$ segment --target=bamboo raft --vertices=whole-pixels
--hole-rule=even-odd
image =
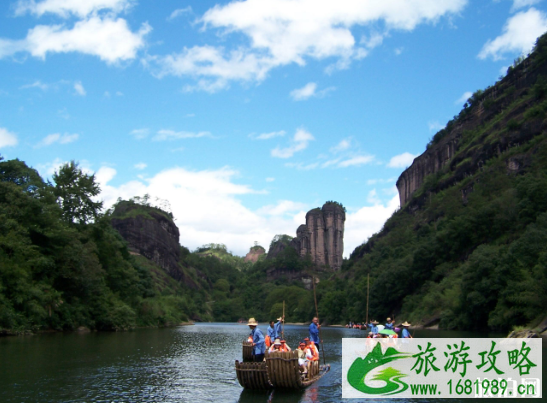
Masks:
[[[272,388],[293,389],[302,389],[307,387],[321,378],[330,370],[330,365],[320,365],[318,361],[313,362],[306,378],[302,375],[299,369],[297,351],[291,352],[274,352],[265,354],[265,361],[257,363],[253,362],[240,362],[236,360],[235,365],[237,377],[240,384],[243,388],[250,389],[268,389]]]

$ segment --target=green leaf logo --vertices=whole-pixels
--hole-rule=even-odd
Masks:
[[[412,355],[405,353],[401,353],[389,346],[383,355],[381,348],[381,344],[377,343],[373,349],[364,359],[358,358],[354,361],[349,370],[347,377],[348,381],[352,387],[364,393],[378,395],[390,395],[403,392],[410,386],[400,379],[407,375],[391,367],[387,367],[374,376],[372,380],[385,382],[385,385],[381,387],[371,387],[367,385],[365,379],[367,374],[374,369],[395,360],[409,357]]]

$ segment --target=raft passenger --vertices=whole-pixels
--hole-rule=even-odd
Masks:
[[[280,339],[281,345],[280,350],[284,352],[289,352],[293,350],[288,345],[284,339],[282,339],[281,341]]]
[[[264,360],[264,356],[266,348],[265,344],[265,340],[262,332],[257,327],[258,323],[254,318],[250,318],[248,324],[248,325],[251,330],[250,337],[252,337],[253,343],[253,360],[256,362],[260,362]]]

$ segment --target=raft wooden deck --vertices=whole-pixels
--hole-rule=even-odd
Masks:
[[[303,377],[299,369],[297,352],[293,351],[291,352],[276,352],[270,353],[266,352],[265,357],[265,361],[258,363],[242,362],[236,361],[235,364],[237,377],[241,386],[247,389],[267,389],[271,388],[292,389],[303,389],[320,379],[330,370],[330,365],[320,365],[318,361],[313,362],[307,377]]]

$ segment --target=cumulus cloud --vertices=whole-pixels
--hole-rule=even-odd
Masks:
[[[267,177],[265,180],[267,181],[265,182],[271,182],[275,181],[275,178],[271,177]]]
[[[187,7],[179,9],[174,10],[167,19],[167,21],[170,21],[185,14],[193,12],[191,6],[187,6]]]
[[[234,253],[241,255],[246,254],[255,241],[267,247],[274,235],[281,233],[294,234],[297,227],[301,222],[303,204],[284,200],[264,207],[259,211],[254,211],[244,206],[241,199],[247,195],[260,193],[249,186],[234,183],[234,178],[238,176],[237,171],[227,167],[214,170],[195,171],[178,168],[167,169],[150,178],[127,182],[113,187],[109,182],[113,177],[114,169],[107,167],[98,171],[97,175],[102,191],[100,196],[105,208],[111,207],[119,197],[126,199],[147,194],[170,201],[176,224],[180,231],[180,243],[192,249],[204,244],[213,242],[226,244]]]
[[[520,12],[509,18],[504,26],[502,34],[493,40],[489,40],[483,47],[478,56],[482,60],[490,57],[494,60],[502,60],[504,53],[517,52],[524,54],[532,50],[537,38],[547,31],[547,16],[542,12],[534,8],[531,8],[524,12]]]
[[[285,135],[287,133],[283,130],[279,131],[266,133],[262,133],[257,135],[253,133],[252,132],[249,136],[250,138],[256,140],[266,140],[277,137],[281,137]]]
[[[138,163],[134,165],[134,168],[140,170],[146,169],[147,165],[148,164],[140,162],[142,163]]]
[[[0,38],[0,58],[10,56],[19,52],[27,52],[38,58],[45,59],[48,53],[60,53],[77,52],[98,57],[109,64],[135,59],[138,50],[145,46],[144,37],[151,31],[151,27],[145,22],[138,32],[132,32],[125,19],[109,16],[103,17],[93,16],[83,20],[77,21],[71,29],[62,24],[58,25],[39,25],[29,30],[25,39],[16,40]]]
[[[466,102],[473,94],[472,92],[468,91],[466,92],[464,92],[460,98],[455,101],[455,104],[462,104]]]
[[[0,127],[0,148],[17,146],[16,145],[18,144],[18,140],[16,135],[5,128]]]
[[[411,153],[406,152],[399,155],[392,157],[387,165],[387,167],[394,168],[403,168],[407,167],[411,165],[416,155],[411,154]]]
[[[35,146],[38,148],[43,147],[51,145],[55,143],[64,144],[68,144],[74,142],[79,139],[79,134],[76,133],[72,134],[66,133],[61,135],[60,133],[55,133],[47,136]]]
[[[271,154],[273,157],[286,159],[292,157],[295,153],[303,150],[307,148],[309,144],[309,142],[315,140],[312,134],[304,129],[300,128],[296,132],[289,146],[284,148],[276,147],[275,149],[271,150]]]
[[[86,91],[81,82],[79,81],[74,83],[74,90],[75,90],[77,95],[84,96],[86,95]]]
[[[30,13],[39,17],[47,13],[55,14],[66,19],[72,15],[82,18],[91,14],[95,14],[101,10],[107,10],[118,13],[127,9],[136,1],[132,0],[60,0],[45,0],[41,1],[31,0],[20,0],[16,3],[15,12],[16,15],[21,15],[26,13]]]
[[[346,217],[344,239],[344,256],[349,257],[350,253],[358,246],[365,242],[371,236],[381,230],[386,220],[396,211],[399,206],[399,198],[397,194],[384,205],[376,195],[376,190],[374,193],[369,195],[368,200],[370,205],[362,207],[354,212],[347,212]]]
[[[195,132],[180,131],[178,132],[171,130],[162,129],[158,131],[156,135],[151,139],[154,141],[161,141],[182,139],[193,138],[197,138],[206,137],[213,138],[212,133],[205,131],[195,133]]]
[[[217,29],[222,34],[241,34],[247,39],[246,43],[237,45],[232,49],[207,45],[185,48],[180,52],[165,56],[148,58],[148,65],[154,68],[157,76],[170,75],[194,77],[199,83],[193,88],[213,92],[228,87],[230,81],[262,81],[271,69],[290,64],[305,65],[309,59],[322,60],[329,58],[339,59],[328,70],[347,68],[352,60],[364,58],[372,47],[379,45],[390,30],[412,31],[419,24],[436,22],[442,17],[459,13],[467,5],[467,0],[386,0],[379,2],[364,2],[360,0],[346,0],[339,2],[324,0],[244,0],[215,6],[207,11],[200,20],[204,29]],[[385,27],[385,32],[379,33],[374,30],[362,41],[356,41],[350,29],[357,26],[372,27],[381,24]]]

